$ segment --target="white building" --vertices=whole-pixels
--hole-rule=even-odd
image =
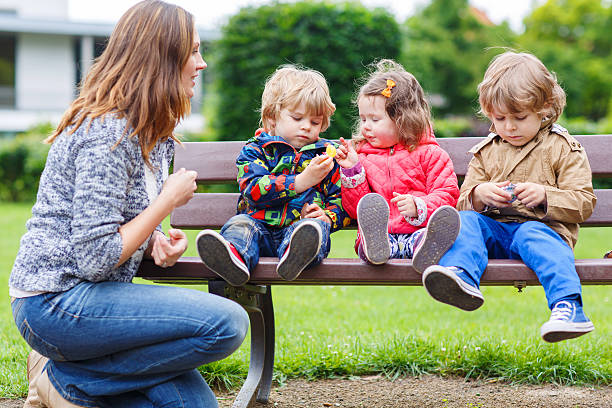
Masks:
[[[100,55],[115,24],[80,22],[68,20],[68,0],[0,0],[0,133],[12,133],[22,131],[42,122],[51,122],[55,125],[63,113],[75,97],[77,85],[91,65],[94,58]],[[203,126],[203,118],[201,112],[201,103],[202,87],[201,82],[196,85],[196,96],[192,101],[192,113],[180,126],[179,132],[200,131]],[[202,41],[207,42],[219,35],[214,31],[198,29]]]

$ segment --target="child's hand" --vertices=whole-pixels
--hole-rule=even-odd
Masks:
[[[316,204],[312,203],[305,203],[301,210],[301,218],[303,219],[308,218],[312,218],[319,219],[331,225],[331,220],[327,214]]]
[[[304,171],[296,176],[295,185],[295,189],[297,193],[300,193],[315,185],[319,184],[333,168],[334,164],[333,159],[325,155],[317,156],[312,159]]]
[[[358,155],[352,143],[348,142],[343,138],[339,138],[340,145],[337,149],[335,160],[341,167],[346,168],[350,168],[356,165],[358,161]]]
[[[517,183],[514,192],[518,200],[520,200],[525,206],[529,208],[533,208],[538,206],[547,204],[546,193],[545,187],[542,185],[530,182],[524,183]]]
[[[475,211],[482,211],[485,206],[500,208],[505,208],[513,206],[509,201],[512,200],[512,195],[501,188],[511,183],[509,181],[505,181],[503,182],[489,182],[480,184],[472,191],[472,205]]]
[[[188,242],[187,238],[184,232],[178,229],[171,229],[167,232],[170,237],[168,240],[160,231],[155,230],[149,244],[150,254],[156,265],[163,267],[173,266],[187,248]]]
[[[405,217],[417,217],[417,209],[413,199],[412,195],[408,194],[400,194],[396,192],[392,192],[394,197],[389,201],[396,204],[401,215]]]

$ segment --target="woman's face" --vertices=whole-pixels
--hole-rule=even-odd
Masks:
[[[207,65],[203,59],[199,51],[200,43],[200,37],[196,30],[194,34],[194,45],[193,43],[190,56],[183,68],[181,74],[181,81],[187,95],[191,99],[194,95],[195,80],[198,76],[198,71],[199,71],[207,67]]]

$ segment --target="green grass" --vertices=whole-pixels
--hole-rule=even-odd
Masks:
[[[275,379],[281,383],[289,378],[300,377],[312,379],[382,373],[390,377],[428,373],[476,378],[491,378],[517,383],[542,383],[612,385],[612,320],[608,317],[612,304],[612,286],[583,286],[583,294],[586,311],[597,327],[594,332],[577,339],[556,344],[547,344],[539,338],[539,326],[550,317],[542,287],[529,287],[521,293],[510,287],[482,287],[486,302],[479,310],[469,313],[460,311],[432,300],[421,287],[406,287],[294,286],[288,287],[274,286],[273,290],[276,324]],[[0,398],[22,397],[27,389],[25,374],[25,359],[29,350],[13,324],[8,297],[7,281],[30,210],[29,204],[0,204],[0,217],[3,233],[0,239],[0,287],[8,301],[0,302]],[[249,339],[228,359],[201,368],[209,383],[219,386],[234,387],[241,384],[248,370]],[[582,228],[576,254],[577,258],[598,258],[612,246],[612,228]],[[341,231],[333,235],[332,257],[353,257],[354,231]],[[192,243],[197,232],[191,230],[188,234]],[[186,255],[195,255],[195,250],[191,244]],[[204,284],[193,287],[205,290]]]

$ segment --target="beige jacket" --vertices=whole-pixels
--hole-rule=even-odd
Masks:
[[[528,209],[518,200],[514,201],[512,207],[499,209],[495,208],[487,209],[482,213],[501,222],[525,222],[531,220],[543,221],[554,230],[573,248],[578,238],[579,223],[584,221],[592,214],[596,201],[596,197],[593,191],[591,170],[585,151],[578,141],[559,125],[555,124],[544,128],[526,145],[519,147],[512,146],[495,133],[491,133],[488,137],[470,150],[474,155],[470,162],[466,176],[461,188],[457,209],[462,210],[472,210],[471,195],[474,188],[483,182],[501,182],[508,180],[515,184],[523,182],[537,183],[545,186],[547,205]]]

